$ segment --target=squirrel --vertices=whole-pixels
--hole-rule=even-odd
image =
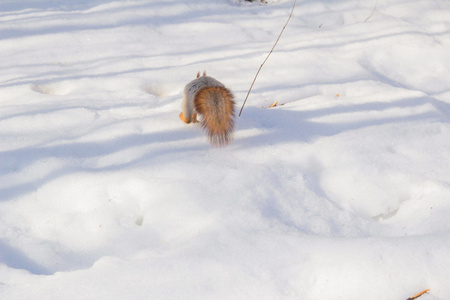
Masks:
[[[182,111],[179,115],[180,119],[186,123],[198,123],[197,114],[202,115],[201,126],[207,133],[210,143],[214,146],[219,147],[227,145],[233,138],[235,110],[235,106],[234,97],[231,91],[224,86],[221,82],[209,76],[204,72],[202,77],[198,71],[197,77],[186,85],[184,91],[184,96],[182,104]]]

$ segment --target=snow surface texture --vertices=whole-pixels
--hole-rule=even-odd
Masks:
[[[262,4],[235,0],[157,1],[2,0],[0,4],[0,231],[0,298],[5,299],[298,299],[405,299],[424,289],[431,289],[422,299],[450,299],[450,4],[449,0],[298,1],[294,14],[273,54],[262,69],[237,126],[234,141],[227,148],[213,149],[198,124],[187,125],[178,119],[184,85],[203,69],[233,90],[239,109],[256,72],[287,20],[293,1],[280,0]],[[279,101],[278,107],[267,109],[274,101]]]

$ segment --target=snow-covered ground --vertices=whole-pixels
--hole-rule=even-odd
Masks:
[[[237,125],[234,141],[226,148],[212,148],[198,124],[186,125],[178,119],[184,85],[203,69],[233,90],[239,110],[256,72],[286,22],[294,1],[280,0],[266,4],[227,0],[164,1],[152,0],[47,0],[0,0],[0,235],[0,299],[356,299],[405,299],[425,289],[432,289],[419,299],[450,299],[450,6],[449,0],[310,0],[298,1],[290,23],[260,74]],[[280,105],[268,109],[275,100]]]

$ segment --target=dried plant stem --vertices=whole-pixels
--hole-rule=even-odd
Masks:
[[[367,22],[374,14],[377,8],[378,2],[378,0],[377,0],[373,9],[370,15],[366,18],[364,22]]]
[[[286,27],[288,24],[290,19],[291,19],[294,9],[295,8],[296,0],[295,0],[291,11],[288,19],[282,30],[279,35],[274,45],[265,59],[258,70],[252,83],[246,97],[239,113],[239,116],[241,116],[242,111],[244,107],[248,97],[251,91],[253,86],[260,71],[265,63],[266,62],[273,51],[279,40]]]
[[[406,300],[412,300],[416,299],[429,291],[431,290],[429,289],[427,289],[423,291],[418,293],[412,297],[411,297]]]

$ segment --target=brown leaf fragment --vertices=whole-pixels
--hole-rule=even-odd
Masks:
[[[269,106],[269,108],[271,108],[277,106],[278,102],[279,101],[275,101],[274,103]]]

